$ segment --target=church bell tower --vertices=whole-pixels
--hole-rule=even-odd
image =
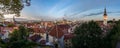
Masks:
[[[104,18],[103,24],[106,25],[107,25],[107,19],[108,19],[107,15],[106,8],[104,9],[103,20]]]

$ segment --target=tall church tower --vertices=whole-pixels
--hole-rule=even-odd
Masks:
[[[106,25],[107,25],[107,18],[108,20],[106,9],[105,7],[103,17],[104,21],[103,24]]]

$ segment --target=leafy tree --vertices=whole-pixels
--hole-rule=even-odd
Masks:
[[[28,32],[27,32],[27,29],[24,26],[19,26],[19,30],[14,30],[14,32],[11,34],[11,40],[16,40],[17,39],[17,40],[23,40],[23,39],[26,39],[28,37]],[[18,37],[16,38],[16,37]],[[13,38],[13,39],[12,39]],[[14,39],[15,38],[15,39]]]
[[[2,41],[1,39],[0,42],[0,47],[5,48],[32,48],[36,46],[38,46],[40,45],[36,43],[28,40],[27,39],[29,32],[26,30],[28,29],[23,26],[20,26],[18,30],[14,30],[12,34],[10,34],[9,42],[7,42],[7,43]]]
[[[28,6],[30,6],[30,0],[0,0],[0,9],[1,13],[0,11],[0,16],[3,16],[5,14],[16,14],[16,16],[20,16],[20,11],[24,8],[25,4]]]
[[[102,48],[102,39],[101,34],[102,36],[102,31],[98,24],[96,22],[92,21],[89,21],[91,22],[81,24],[78,28],[77,26],[74,32],[75,33],[75,37],[72,39],[73,47],[76,48]]]
[[[0,26],[3,26],[3,24],[0,24]]]
[[[16,26],[13,24],[9,24],[6,26],[11,27]]]
[[[116,22],[116,23],[111,30],[104,39],[105,43],[105,45],[109,48],[116,48],[117,43],[120,41],[120,20]]]
[[[31,28],[27,28],[27,31],[31,33],[33,32],[33,29]]]

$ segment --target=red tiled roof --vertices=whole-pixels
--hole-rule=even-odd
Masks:
[[[61,38],[67,31],[68,34],[68,31],[67,30],[71,27],[68,25],[58,25],[54,26],[54,27],[49,34],[49,35],[53,36],[57,38]]]
[[[33,31],[36,33],[45,33],[45,29],[41,28],[33,28]]]
[[[0,27],[1,32],[2,31],[7,31],[5,30],[9,31],[12,31],[16,28],[14,27]]]

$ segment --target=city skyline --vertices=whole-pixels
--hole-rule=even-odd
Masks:
[[[105,6],[106,3],[107,12],[108,16],[108,20],[115,18],[115,19],[119,19],[120,18],[119,14],[120,16],[120,8],[119,10],[120,6],[119,8],[120,3],[119,3],[120,1],[118,0],[113,0],[115,1],[111,0],[31,0],[31,6],[27,7],[24,8],[21,12],[21,16],[22,18],[33,19],[38,19],[51,20],[60,19],[64,18],[70,20],[76,20],[74,19],[79,20],[102,20],[103,18],[103,14]]]
[[[120,5],[120,0],[0,0],[0,48],[120,48]]]

